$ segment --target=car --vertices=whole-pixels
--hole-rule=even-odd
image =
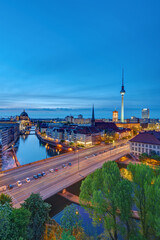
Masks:
[[[71,161],[70,163],[69,161],[68,166],[72,166]]]
[[[42,176],[41,172],[40,174],[39,172],[37,175],[38,178],[41,178]]]
[[[62,168],[66,168],[66,165],[64,164],[63,163]]]
[[[33,175],[33,177],[34,179],[38,179],[37,175]]]
[[[21,181],[17,181],[17,185],[18,187],[22,186],[22,182]]]
[[[30,178],[26,178],[26,182],[29,183],[30,183]]]
[[[51,172],[54,172],[54,170],[52,169],[48,170]]]
[[[55,168],[54,171],[57,172],[58,170],[58,168]]]
[[[41,173],[42,176],[46,176],[46,173],[44,172]]]
[[[8,186],[9,191],[11,189],[13,189],[14,185],[10,184]]]

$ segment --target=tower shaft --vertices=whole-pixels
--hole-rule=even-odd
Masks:
[[[121,100],[121,121],[123,124],[124,120],[124,95],[121,95],[122,99]]]

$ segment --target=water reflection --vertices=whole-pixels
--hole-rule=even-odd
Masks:
[[[62,148],[54,148],[47,144],[42,143],[37,137],[35,134],[35,129],[36,128],[32,127],[29,135],[20,135],[19,139],[14,146],[14,147],[18,161],[19,161],[20,165],[22,165],[40,160],[54,156],[58,155],[65,152],[65,151],[62,150]],[[12,151],[9,150],[4,154],[3,159],[2,169],[5,170],[11,168],[16,167],[15,161],[13,157]]]
[[[19,141],[19,145],[16,152],[17,158],[21,165],[37,161],[43,159],[48,158],[64,152],[60,149],[52,148],[47,144],[47,146],[38,139],[37,136],[32,134],[33,135],[24,135],[20,136]]]

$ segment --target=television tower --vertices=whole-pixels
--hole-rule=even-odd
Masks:
[[[121,121],[123,124],[124,120],[124,96],[125,92],[124,87],[124,69],[122,69],[122,87],[120,92],[121,96]]]

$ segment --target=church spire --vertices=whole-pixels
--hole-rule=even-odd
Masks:
[[[92,109],[92,114],[91,125],[94,126],[95,126],[95,122],[94,109],[94,103]]]

